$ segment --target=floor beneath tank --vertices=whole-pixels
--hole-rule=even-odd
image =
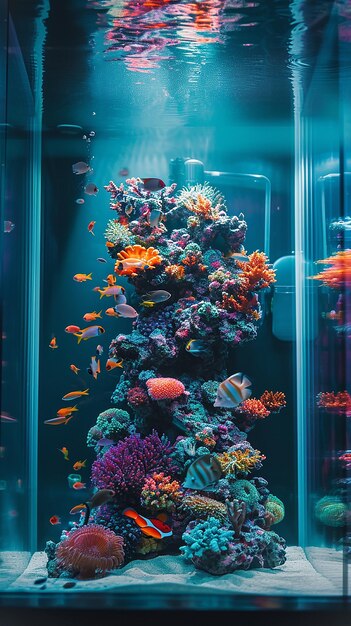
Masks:
[[[273,570],[265,569],[242,571],[217,578],[195,569],[178,556],[160,556],[151,560],[137,560],[101,579],[90,581],[78,581],[73,589],[65,590],[63,586],[67,579],[48,579],[45,589],[40,590],[41,595],[62,590],[66,593],[83,592],[108,592],[135,593],[143,589],[153,593],[207,593],[212,590],[217,593],[266,595],[329,596],[341,595],[342,565],[342,554],[327,548],[309,548],[310,562],[301,548],[292,546],[287,548],[287,560],[284,565]],[[34,584],[35,580],[46,575],[46,555],[42,552],[36,552],[29,561],[27,553],[6,552],[1,555],[0,578],[0,590],[8,592],[38,592],[38,585]]]

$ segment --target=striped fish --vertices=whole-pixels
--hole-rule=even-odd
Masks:
[[[206,454],[197,459],[189,466],[183,487],[188,489],[205,490],[211,489],[212,486],[220,479],[222,472],[220,465],[216,458],[210,454]]]
[[[220,383],[217,392],[217,396],[214,405],[215,407],[228,408],[234,408],[251,396],[251,390],[247,388],[253,383],[242,373],[236,373]]]

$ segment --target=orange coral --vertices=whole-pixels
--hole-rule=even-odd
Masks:
[[[318,263],[330,265],[330,267],[326,268],[321,272],[311,278],[322,282],[326,286],[333,288],[340,288],[344,286],[351,287],[351,249],[347,249],[338,252],[334,255],[328,258],[318,261]]]
[[[115,271],[118,275],[135,276],[138,269],[153,269],[163,261],[157,249],[152,247],[146,248],[139,245],[133,245],[131,246],[127,246],[125,249],[118,253],[115,267]]]
[[[286,405],[285,394],[282,392],[274,392],[265,390],[265,391],[260,398],[260,400],[265,407],[267,409],[272,412],[276,413],[280,411]]]
[[[317,395],[317,405],[319,408],[323,408],[329,411],[342,413],[351,414],[351,397],[347,391],[343,391],[341,392],[322,392]]]
[[[99,525],[91,524],[92,525],[80,527],[71,531],[63,541],[59,545],[57,549],[56,556],[59,562],[65,569],[70,570],[78,571],[81,579],[91,578],[98,574],[103,574],[122,565],[124,560],[123,539],[110,530]]]
[[[258,419],[263,419],[268,416],[269,416],[270,412],[264,405],[260,400],[253,398],[249,398],[240,404],[239,410],[243,413],[249,414],[249,415]]]
[[[179,280],[183,279],[185,275],[185,268],[180,265],[170,265],[165,268],[165,272],[168,276],[176,279]]]
[[[257,298],[255,297],[249,300],[246,296],[239,294],[235,296],[233,295],[229,296],[225,293],[223,293],[221,307],[229,311],[234,311],[242,313],[246,315],[251,315],[254,320],[259,320],[261,316],[260,312],[254,307],[257,307]]]
[[[268,287],[275,281],[275,270],[271,269],[267,263],[268,257],[262,252],[256,251],[249,255],[249,262],[236,261],[237,265],[242,271],[241,277],[247,282],[247,286],[250,291],[255,291],[256,289],[260,289]]]
[[[259,450],[253,450],[249,448],[245,450],[240,450],[240,449],[220,454],[216,456],[221,466],[222,470],[225,475],[235,473],[236,471],[242,473],[247,474],[254,469],[260,464],[260,462],[266,458]]]
[[[219,219],[219,213],[218,206],[213,207],[209,199],[206,198],[199,193],[196,198],[192,198],[184,202],[185,207],[190,211],[203,218],[209,220],[215,221]]]
[[[177,398],[185,392],[185,388],[182,382],[174,378],[150,378],[146,383],[150,397],[154,400],[171,400]]]

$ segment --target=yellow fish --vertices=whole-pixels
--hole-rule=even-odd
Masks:
[[[74,275],[73,280],[75,280],[77,282],[84,282],[88,280],[92,280],[92,273],[87,274],[81,273],[77,273],[79,274]]]
[[[69,461],[69,453],[67,448],[66,447],[62,447],[62,448],[58,450],[63,454],[65,460]]]
[[[74,463],[73,468],[76,472],[77,471],[81,469],[86,467],[86,460],[87,462],[86,458],[84,461],[78,461]]]

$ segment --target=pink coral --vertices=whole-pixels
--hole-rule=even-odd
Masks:
[[[163,472],[159,473],[154,473],[150,476],[146,478],[141,495],[143,506],[153,511],[171,510],[174,508],[175,504],[179,502],[182,494],[180,484],[177,480],[172,481],[170,476],[166,476]]]
[[[150,378],[147,382],[148,391],[150,396],[154,400],[172,400],[180,396],[185,392],[185,388],[182,382],[176,379],[172,378]]]
[[[63,541],[58,546],[56,555],[59,562],[65,569],[77,571],[81,579],[91,578],[99,574],[106,574],[106,572],[121,566],[124,560],[123,538],[102,526],[93,524],[88,526],[80,527],[71,531]]]

